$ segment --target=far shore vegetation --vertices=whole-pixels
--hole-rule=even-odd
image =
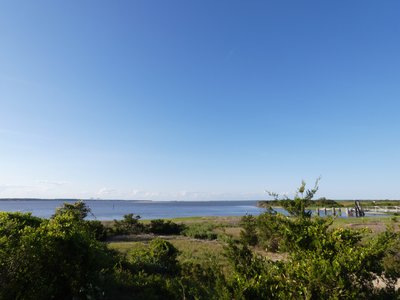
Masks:
[[[323,218],[311,216],[308,208],[320,205],[334,207],[334,203],[327,199],[312,200],[319,186],[307,190],[304,181],[293,199],[276,199],[265,204],[265,212],[257,216],[248,215],[241,217],[197,217],[150,220],[143,220],[133,212],[127,214],[120,220],[109,221],[85,220],[91,212],[86,202],[64,203],[49,220],[35,217],[28,213],[14,213],[0,212],[0,299],[231,299],[398,299],[400,295],[398,287],[400,275],[400,221],[397,217]],[[282,206],[290,213],[286,216],[275,212],[273,206]]]
[[[314,200],[308,200],[308,208],[323,207],[354,207],[354,203],[356,200],[336,200],[328,199],[324,197]],[[363,207],[372,207],[376,206],[381,207],[387,207],[400,206],[400,200],[358,200],[356,201],[360,201],[360,202]],[[273,200],[266,200],[258,201],[257,206],[265,208],[272,207],[284,207],[283,203],[286,199],[275,199]]]

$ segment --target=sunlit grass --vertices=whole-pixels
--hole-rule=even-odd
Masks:
[[[217,258],[225,260],[223,256],[224,246],[222,242],[218,241],[198,240],[188,238],[176,237],[168,239],[169,243],[170,242],[179,250],[180,254],[178,258],[181,261],[196,261],[200,262]],[[126,241],[128,242],[112,242],[108,243],[108,247],[112,249],[116,250],[122,253],[127,253],[131,250],[138,249],[146,247],[147,242],[137,242],[139,241],[132,242]]]

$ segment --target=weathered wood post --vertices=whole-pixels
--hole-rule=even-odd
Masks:
[[[333,215],[336,216],[336,211],[335,207],[332,207]]]
[[[327,216],[327,210],[325,206],[324,211],[325,216]]]
[[[321,208],[317,207],[317,215],[320,216],[320,209]]]

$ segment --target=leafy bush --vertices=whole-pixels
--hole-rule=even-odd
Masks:
[[[323,197],[316,200],[311,200],[313,201],[309,204],[313,206],[324,207],[343,207],[343,205],[342,205],[337,202],[333,200],[327,199],[324,197]]]
[[[186,236],[198,239],[205,239],[212,240],[217,239],[218,235],[218,234],[213,231],[215,227],[211,224],[191,224],[184,230],[183,230],[182,234]]]
[[[258,237],[257,235],[258,244],[266,250],[273,252],[277,252],[280,250],[284,250],[283,245],[283,239],[282,235],[280,231],[281,224],[286,221],[286,217],[278,214],[273,210],[269,210],[262,214],[257,217]]]
[[[130,213],[123,216],[123,220],[114,220],[114,232],[117,234],[138,234],[144,232],[145,228],[143,224],[139,222],[141,216]]]
[[[400,234],[392,231],[388,231],[382,234],[385,239],[389,241],[389,246],[388,244],[387,250],[383,258],[382,262],[384,270],[385,276],[390,279],[389,285],[394,288],[394,284],[396,283],[398,278],[400,278]]]
[[[179,298],[184,299],[226,299],[230,299],[230,294],[226,287],[225,275],[223,274],[221,266],[217,264],[217,262],[210,260],[202,263],[198,263],[187,261],[181,265],[181,271],[179,275],[179,281],[181,285],[182,292]]]
[[[258,256],[249,249],[247,241],[236,242],[230,242],[225,254],[229,260],[234,271],[227,281],[227,286],[232,299],[376,299],[393,299],[399,296],[399,291],[395,291],[394,284],[399,277],[400,259],[398,255],[400,248],[399,234],[389,229],[374,239],[363,240],[363,232],[340,228],[331,229],[332,219],[310,218],[306,208],[317,188],[306,193],[306,197],[302,197],[305,185],[304,181],[290,207],[293,217],[288,217],[277,214],[271,210],[257,217],[257,231],[259,243],[265,243],[270,244],[278,240],[277,249],[284,249],[288,255],[287,260],[274,262]],[[373,282],[378,277],[388,285],[385,289],[376,289]]]
[[[24,228],[29,227],[35,228],[39,227],[44,220],[40,218],[32,216],[31,213],[9,212],[11,213],[4,212],[0,212],[0,235],[8,238],[8,243],[12,240],[18,240]]]
[[[175,235],[173,234],[179,235],[184,228],[184,225],[180,224],[177,224],[169,220],[167,221],[161,219],[157,219],[155,220],[151,220],[149,226],[148,224],[147,230],[151,233],[158,234],[171,235]]]
[[[96,241],[83,224],[83,222],[77,221],[74,214],[70,212],[57,214],[52,220],[42,221],[39,226],[37,220],[33,221],[34,226],[27,226],[28,222],[21,221],[18,239],[10,243],[6,242],[13,239],[9,232],[2,231],[0,238],[1,247],[0,256],[0,263],[2,267],[0,271],[0,299],[65,299],[94,297],[100,299],[105,292],[103,288],[104,281],[108,274],[107,269],[111,268],[113,258],[105,245]],[[19,219],[32,221],[30,216],[26,215]]]
[[[143,271],[147,273],[163,273],[161,274],[175,273],[178,269],[177,254],[178,256],[179,251],[169,242],[159,238],[156,238],[149,243],[148,247],[135,249],[128,253],[128,260],[134,267],[136,271]]]
[[[367,242],[361,243],[362,233],[346,229],[329,229],[330,221],[321,219],[276,219],[283,220],[280,232],[288,250],[288,259],[284,261],[273,262],[257,256],[243,243],[230,243],[226,253],[234,271],[228,283],[233,298],[238,299],[365,299],[384,297],[392,297],[395,293],[393,286],[399,275],[399,267],[398,246],[391,246],[394,238],[394,233],[385,233]],[[380,290],[375,289],[373,282],[378,276],[388,284],[388,288]]]
[[[128,254],[126,258],[112,251],[108,250],[106,244],[97,241],[105,237],[104,226],[98,221],[85,221],[83,215],[77,212],[75,204],[59,211],[49,220],[33,217],[29,214],[13,213],[0,213],[0,299],[169,299],[198,299],[203,296],[208,299],[218,299],[217,281],[223,288],[223,276],[218,267],[192,265],[187,261],[182,269],[177,259],[179,252],[171,243],[160,239],[152,240],[148,246]],[[128,215],[120,224],[123,232],[135,232],[142,229],[134,215]],[[167,221],[167,226],[175,226]]]
[[[87,217],[87,215],[91,213],[91,209],[86,205],[86,203],[80,200],[73,203],[69,203],[65,202],[61,207],[57,208],[55,213],[53,216],[53,218],[57,216],[62,214],[69,213],[73,215],[76,219],[82,220]]]
[[[95,238],[96,239],[100,241],[105,241],[107,238],[109,234],[109,231],[100,221],[96,220],[89,220],[91,221],[86,221],[85,224],[89,232],[92,233]]]
[[[246,215],[241,218],[240,225],[243,229],[240,233],[240,237],[243,243],[253,246],[257,244],[258,243],[257,228],[257,220],[254,216],[250,215]]]

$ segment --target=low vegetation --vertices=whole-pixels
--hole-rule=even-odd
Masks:
[[[355,204],[355,200],[337,200],[327,199],[324,197],[318,198],[320,199],[312,200],[308,201],[307,205],[311,208],[322,207],[326,207],[330,208],[335,207],[335,208],[344,207],[352,208]],[[391,207],[400,206],[400,200],[360,200],[361,206],[364,207]],[[274,207],[284,207],[284,203],[286,199],[276,199],[272,200],[268,200],[260,201],[257,204],[258,206],[263,208]]]
[[[280,215],[271,207],[259,216],[248,215],[236,221],[216,219],[154,220],[144,223],[136,214],[126,214],[122,220],[105,223],[84,220],[91,210],[82,202],[64,205],[49,219],[41,219],[26,213],[0,213],[0,299],[394,299],[400,296],[395,287],[400,275],[400,235],[397,229],[399,224],[388,218],[384,222],[388,227],[372,233],[364,229],[354,229],[352,223],[326,218],[312,218],[307,210],[319,186],[307,191],[303,182],[294,199],[281,199],[291,216]],[[359,219],[356,223],[364,227],[378,221],[371,219],[365,224]],[[385,284],[378,286],[377,279]]]
[[[218,235],[214,230],[215,229],[215,225],[211,224],[190,224],[190,225],[186,227],[182,234],[189,237],[197,239],[202,239],[213,240],[217,239]]]

